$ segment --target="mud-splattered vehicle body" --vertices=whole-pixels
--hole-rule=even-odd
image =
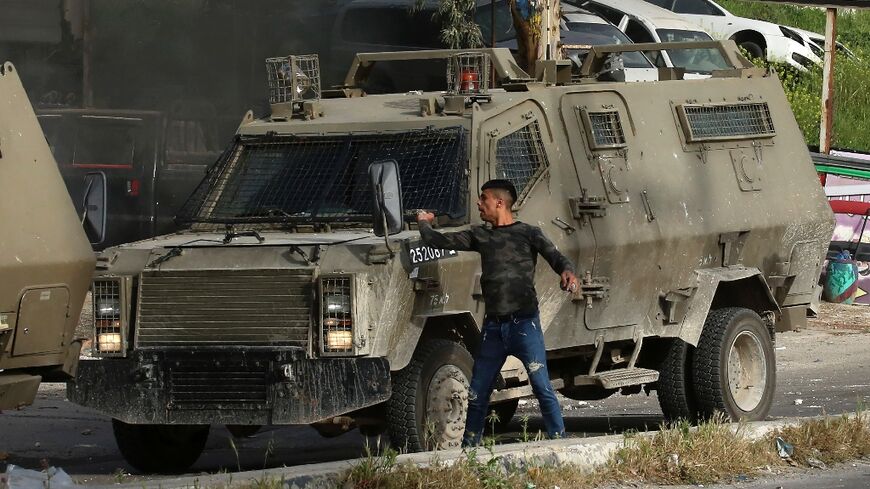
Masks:
[[[553,385],[567,398],[592,399],[656,388],[668,418],[706,416],[717,410],[752,420],[766,416],[775,386],[774,331],[802,318],[812,297],[834,221],[778,79],[744,61],[732,43],[704,43],[731,63],[708,80],[683,80],[678,69],[662,69],[659,82],[601,82],[610,52],[660,48],[664,45],[593,47],[586,59],[580,83],[571,83],[570,65],[544,61],[536,78],[523,73],[501,49],[471,53],[492,63],[497,88],[479,92],[488,71],[453,70],[456,90],[368,96],[353,88],[376,61],[427,57],[459,62],[455,51],[359,55],[343,87],[302,101],[291,97],[310,89],[314,73],[303,75],[295,57],[272,70],[273,114],[267,119],[244,118],[235,139],[178,216],[191,224],[188,231],[107,249],[100,256],[93,291],[97,337],[113,341],[94,345],[100,360],[83,362],[69,398],[112,415],[119,445],[130,463],[148,471],[187,467],[202,451],[209,425],[311,424],[327,435],[357,426],[366,433],[385,427],[395,445],[412,450],[457,444],[462,434],[471,362],[483,316],[478,255],[427,248],[421,243],[412,212],[420,207],[436,212],[443,231],[481,224],[475,206],[478,187],[489,178],[509,178],[521,192],[515,207],[517,219],[538,225],[576,265],[583,286],[573,297],[560,290],[554,273],[541,260],[536,281]],[[385,238],[372,234],[381,211],[373,211],[369,166],[384,159],[398,162],[405,228]],[[507,361],[490,402],[504,422],[530,390],[519,362]]]

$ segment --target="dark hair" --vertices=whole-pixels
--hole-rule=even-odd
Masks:
[[[494,179],[488,181],[481,186],[481,191],[489,189],[494,189],[507,191],[510,195],[511,201],[511,205],[517,201],[517,192],[515,187],[509,180],[501,179]]]

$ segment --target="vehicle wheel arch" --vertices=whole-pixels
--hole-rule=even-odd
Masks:
[[[752,267],[724,267],[712,269],[697,270],[698,287],[692,297],[688,312],[680,324],[679,338],[693,346],[697,346],[709,311],[729,307],[743,307],[756,312],[763,318],[770,312],[779,313],[780,309],[761,271]],[[772,323],[769,334],[773,335]]]
[[[739,47],[742,43],[749,42],[757,44],[764,53],[767,49],[767,41],[765,37],[762,33],[755,30],[745,29],[735,33],[730,37]]]
[[[480,327],[470,312],[453,312],[449,313],[415,318],[411,327],[406,328],[406,332],[396,345],[388,352],[387,357],[391,371],[397,371],[403,369],[409,364],[414,353],[420,346],[428,341],[439,339],[447,339],[461,344],[470,352],[476,351],[480,340]]]

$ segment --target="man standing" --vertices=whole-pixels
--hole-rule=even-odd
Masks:
[[[511,208],[518,196],[514,185],[508,180],[491,180],[484,184],[477,204],[481,219],[490,225],[476,226],[464,231],[442,234],[432,229],[433,213],[422,211],[416,216],[422,239],[427,245],[437,248],[478,252],[481,256],[482,271],[481,282],[485,305],[485,315],[480,348],[474,360],[465,430],[462,447],[479,445],[482,435],[493,385],[508,355],[516,356],[525,366],[535,395],[538,399],[548,436],[554,438],[564,435],[564,425],[558,401],[549,379],[543,335],[538,310],[538,302],[534,284],[534,273],[539,253],[561,277],[561,287],[570,292],[576,291],[577,281],[571,261],[559,252],[538,227],[514,220]]]

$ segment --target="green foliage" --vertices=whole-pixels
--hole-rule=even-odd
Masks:
[[[440,0],[433,16],[433,20],[441,23],[440,39],[448,48],[455,49],[476,48],[484,45],[480,28],[475,22],[474,16],[476,5],[476,0]],[[419,10],[424,6],[425,0],[416,0],[413,10]]]
[[[838,17],[838,40],[854,51],[856,59],[838,55],[835,61],[833,123],[832,146],[870,152],[870,67],[870,11],[862,10],[847,12],[840,10]],[[822,70],[820,66],[806,72],[799,72],[785,64],[768,64],[761,60],[753,60],[757,65],[773,69],[779,77],[798,123],[808,145],[819,145],[821,114]],[[821,9],[736,0],[724,0],[719,3],[735,15],[759,19],[816,32],[824,32],[825,20],[825,11]]]

